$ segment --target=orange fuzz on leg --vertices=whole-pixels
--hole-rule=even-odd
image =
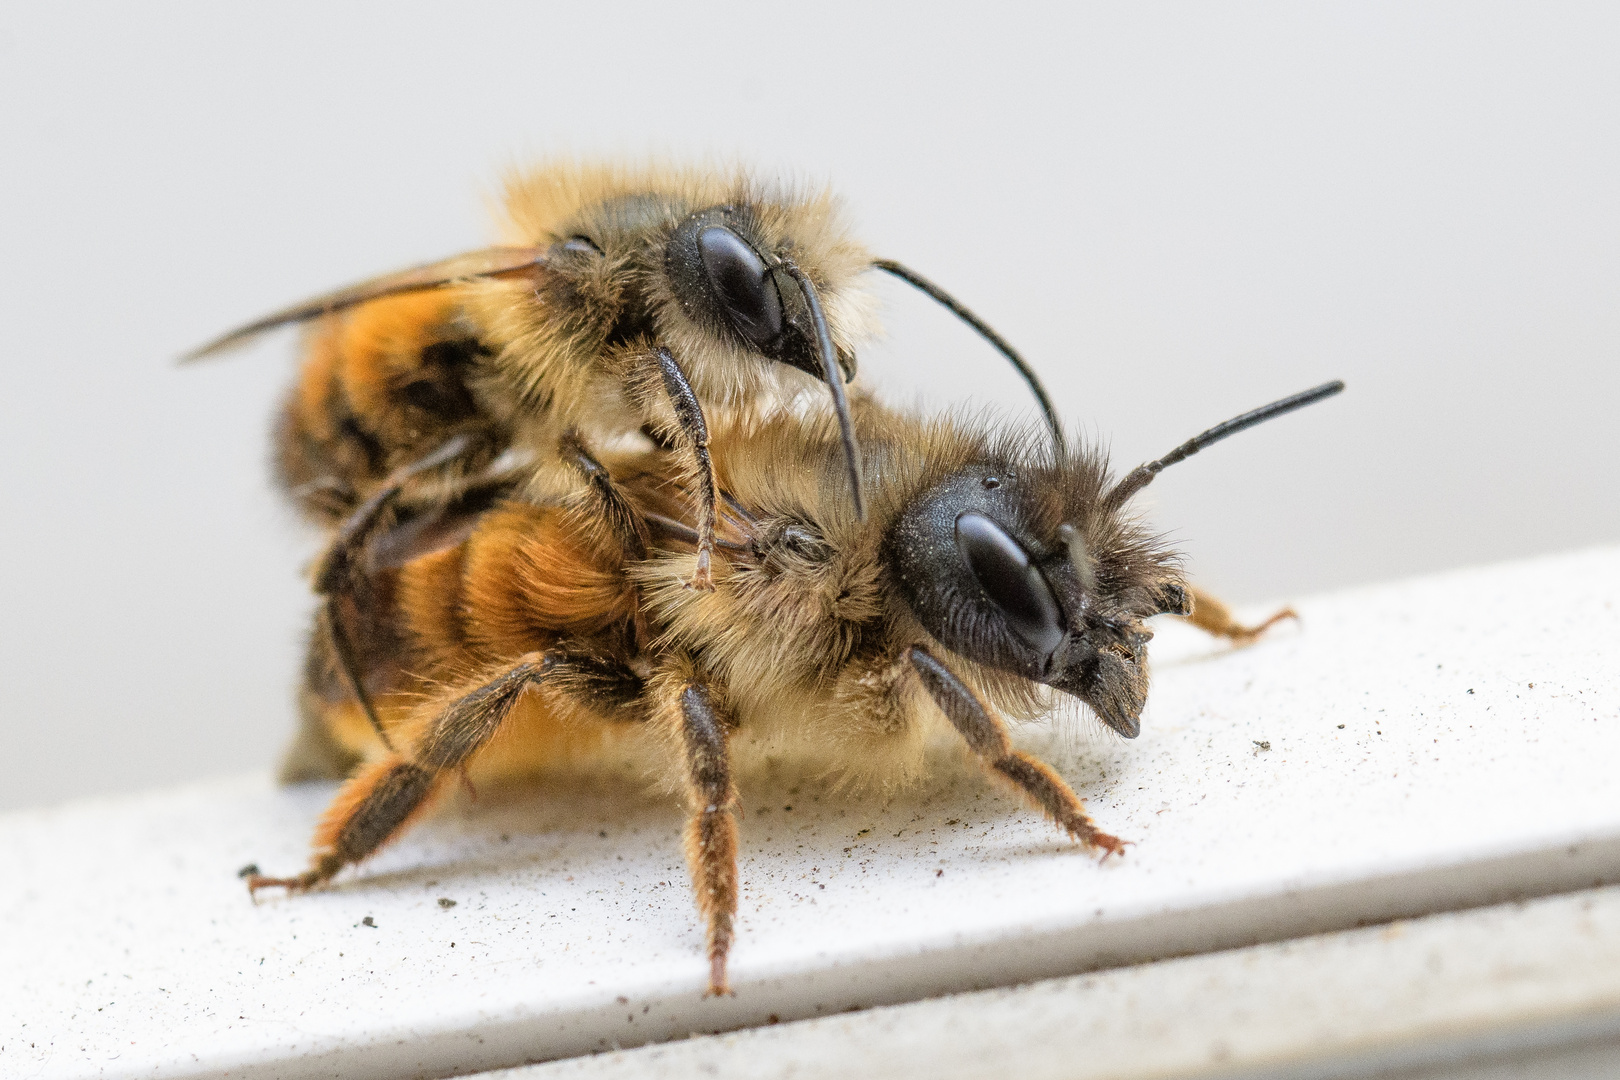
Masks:
[[[291,878],[275,878],[254,874],[246,881],[251,894],[265,887],[282,887],[291,892],[306,890],[326,882],[345,866],[369,856],[403,830],[412,818],[428,807],[436,786],[434,774],[394,754],[372,763],[344,784],[323,816],[313,840],[317,852],[308,871]]]
[[[1104,856],[1122,854],[1127,843],[1098,829],[1083,809],[1083,804],[1070,787],[1046,764],[1013,748],[1004,724],[977,695],[940,661],[921,648],[913,645],[903,652],[930,695],[983,764],[1041,810],[1062,829],[1087,848],[1103,850]]]
[[[1213,636],[1226,638],[1239,645],[1251,643],[1274,624],[1285,619],[1298,619],[1297,614],[1290,608],[1281,609],[1256,626],[1249,627],[1237,622],[1230,609],[1222,602],[1210,594],[1195,587],[1188,587],[1193,603],[1193,612],[1185,617],[1188,622]]]
[[[708,688],[692,682],[679,692],[679,728],[686,766],[683,779],[692,815],[684,832],[685,852],[693,881],[697,905],[707,923],[708,955],[711,965],[707,996],[730,994],[726,965],[734,934],[734,920],[738,898],[737,860],[738,832],[734,812],[737,797],[730,773],[727,746],[729,724],[712,699]]]
[[[451,703],[420,742],[409,761],[396,753],[377,761],[345,784],[324,816],[314,839],[318,851],[309,870],[293,878],[273,878],[253,874],[248,880],[249,891],[276,886],[299,892],[327,881],[346,865],[363,860],[404,829],[411,819],[426,808],[444,778],[454,774],[496,733],[527,686],[543,678],[557,661],[550,655],[530,654],[506,672]]]

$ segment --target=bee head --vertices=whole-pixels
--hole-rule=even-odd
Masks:
[[[1109,727],[1128,738],[1137,736],[1147,685],[1145,646],[1153,635],[1144,620],[1156,614],[1191,610],[1174,556],[1106,498],[1106,472],[1099,456],[1081,454],[1052,467],[988,460],[958,471],[932,487],[906,509],[890,536],[888,551],[905,599],[920,624],[945,647],[975,662],[1062,690],[1085,701]]]
[[[914,616],[944,646],[977,663],[1068,692],[1085,701],[1109,727],[1127,738],[1136,737],[1147,688],[1146,643],[1153,637],[1144,620],[1159,613],[1191,614],[1190,596],[1176,566],[1178,560],[1125,511],[1130,499],[1166,468],[1235,433],[1341,392],[1345,384],[1333,381],[1232,418],[1110,483],[1100,454],[1063,454],[1052,464],[1022,464],[1019,452],[987,453],[930,486],[903,511],[888,539],[887,557]]]
[[[791,250],[772,250],[754,218],[745,208],[728,205],[712,207],[690,215],[675,228],[665,248],[665,267],[671,291],[686,316],[734,345],[800,369],[817,378],[826,378],[814,307],[821,299],[807,276],[790,274]],[[851,348],[835,348],[836,363],[846,383],[855,375],[855,357]]]

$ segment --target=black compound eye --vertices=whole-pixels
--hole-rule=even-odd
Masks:
[[[727,316],[739,333],[757,347],[765,348],[780,336],[783,324],[783,311],[780,297],[764,262],[754,249],[733,231],[722,226],[708,226],[698,236],[699,255],[710,286]]]
[[[999,610],[1018,637],[1044,657],[1050,655],[1062,642],[1064,631],[1063,615],[1045,579],[1021,545],[992,520],[980,513],[962,513],[955,521],[956,544],[985,594]]]

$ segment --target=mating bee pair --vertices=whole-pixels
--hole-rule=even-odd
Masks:
[[[1100,453],[1069,450],[1040,384],[1016,353],[947,294],[899,264],[873,259],[846,234],[833,201],[710,174],[556,166],[513,182],[506,204],[516,244],[361,284],[269,317],[200,351],[204,355],[276,325],[321,317],[276,436],[281,477],[294,501],[331,536],[314,581],[325,600],[301,691],[305,725],[288,763],[289,776],[353,774],[320,825],[312,868],[293,878],[250,877],[249,887],[312,888],[376,850],[457,777],[543,768],[581,743],[650,737],[687,802],[686,853],[707,927],[710,992],[725,992],[737,894],[734,752],[740,740],[787,740],[847,761],[917,768],[926,732],[943,718],[987,768],[1089,848],[1116,854],[1123,842],[1098,828],[1057,773],[1011,745],[1001,711],[1035,709],[1046,686],[1082,699],[1113,730],[1134,738],[1147,691],[1146,618],[1175,612],[1230,638],[1253,636],[1213,603],[1196,603],[1172,553],[1128,514],[1128,501],[1163,468],[1236,431],[1339,391],[1334,382],[1229,421],[1115,481]],[[1041,437],[891,411],[846,384],[872,320],[861,274],[875,267],[908,279],[964,317],[1013,363],[1038,396],[1050,429]],[[807,392],[823,382],[833,408]]]

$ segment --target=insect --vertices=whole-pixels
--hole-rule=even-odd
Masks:
[[[287,308],[223,336],[189,355],[193,359],[216,354],[277,326],[315,320],[302,371],[276,425],[276,461],[281,483],[303,515],[329,530],[333,543],[313,576],[326,605],[312,666],[334,656],[341,680],[375,721],[375,712],[356,666],[362,643],[350,620],[357,559],[373,532],[387,528],[400,496],[449,497],[464,483],[503,490],[527,463],[557,463],[563,437],[598,447],[638,430],[686,454],[699,541],[688,585],[710,589],[716,498],[706,412],[747,417],[785,408],[817,379],[828,387],[840,429],[849,494],[858,517],[863,513],[860,457],[843,384],[856,372],[856,347],[874,328],[864,272],[876,268],[913,284],[967,322],[1009,360],[1034,392],[1053,438],[1061,444],[1061,427],[1035,373],[1010,345],[944,290],[898,262],[874,258],[851,237],[833,196],[762,183],[739,173],[558,163],[517,177],[506,187],[505,218],[511,246],[486,249],[357,284]]]
[[[566,503],[506,502],[481,513],[465,541],[399,565],[386,618],[401,646],[392,695],[382,697],[396,749],[375,756],[341,789],[317,832],[313,865],[295,877],[250,876],[249,889],[308,890],[376,851],[464,770],[516,760],[537,764],[584,731],[636,733],[663,747],[667,775],[686,797],[685,851],[707,932],[710,993],[725,993],[738,891],[733,753],[750,740],[786,740],[857,769],[881,761],[903,772],[919,767],[923,736],[943,720],[984,767],[1088,849],[1117,855],[1125,843],[1095,825],[1070,787],[1047,765],[1013,747],[1001,712],[1036,710],[1048,688],[1080,700],[1120,736],[1136,737],[1148,687],[1146,619],[1161,614],[1195,615],[1195,597],[1177,568],[1177,556],[1128,513],[1129,502],[1159,471],[1238,431],[1341,391],[1336,381],[1233,418],[1113,481],[1100,452],[1056,452],[1050,443],[951,418],[928,420],[895,414],[861,398],[853,412],[870,498],[866,517],[855,515],[837,467],[843,439],[826,419],[776,415],[717,429],[714,445],[723,509],[716,545],[716,589],[704,593],[681,586],[700,550],[682,473],[653,460],[577,461],[579,482]],[[1252,632],[1217,614],[1200,625],[1235,638]]]
[[[319,521],[339,519],[390,476],[419,465],[453,437],[463,440],[447,459],[462,468],[515,442],[548,454],[563,431],[578,431],[591,444],[638,429],[688,450],[699,496],[700,559],[694,582],[703,587],[714,505],[704,409],[750,413],[778,408],[806,388],[805,375],[828,386],[840,424],[851,496],[861,513],[859,457],[843,387],[856,373],[856,345],[874,329],[863,271],[878,269],[908,281],[963,318],[1011,361],[1035,394],[1055,440],[1063,437],[1051,404],[1032,369],[1004,340],[945,291],[897,261],[873,258],[850,236],[836,198],[762,183],[739,173],[556,164],[514,178],[505,192],[506,229],[519,244],[473,252],[337,290],[257,320],[192,352],[187,360],[215,355],[274,327],[351,313],[319,329],[278,429],[278,470],[303,511]]]

